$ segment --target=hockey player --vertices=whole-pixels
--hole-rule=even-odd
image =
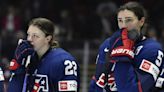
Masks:
[[[57,47],[57,45],[54,41],[54,25],[50,20],[43,18],[35,18],[29,23],[29,27],[27,31],[27,40],[28,41],[24,40],[20,43],[16,49],[14,58],[11,62],[10,64],[10,68],[12,72],[12,75],[9,84],[8,92],[59,92],[63,92],[61,91],[68,92],[77,92],[79,91],[80,81],[79,70],[79,66],[77,62],[73,56],[61,48]]]
[[[112,92],[116,91],[121,92],[160,92],[161,88],[162,88],[164,79],[162,74],[163,74],[162,70],[163,64],[163,51],[161,45],[157,42],[155,40],[146,38],[143,34],[143,30],[142,29],[145,23],[145,17],[146,19],[144,8],[139,4],[135,2],[129,2],[119,8],[117,15],[119,30],[110,37],[110,39],[109,44],[110,44],[108,49],[109,51],[108,55],[110,60],[108,62],[106,71],[102,73],[101,74],[97,79],[96,77],[96,83],[99,87],[98,89],[102,88],[101,90],[95,90],[95,92],[102,92],[102,91],[103,87],[108,92]],[[154,90],[154,87],[159,87],[160,89],[158,90]]]
[[[96,72],[94,76],[92,78],[90,82],[89,92],[98,92],[103,90],[100,86],[99,88],[97,84],[96,86],[96,82],[99,77],[104,70],[105,70],[106,66],[106,60],[108,57],[107,58],[107,54],[109,51],[109,47],[110,37],[108,38],[100,45],[98,53],[96,60]]]

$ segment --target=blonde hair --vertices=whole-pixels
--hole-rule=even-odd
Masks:
[[[57,42],[54,38],[55,34],[54,36],[55,27],[53,22],[48,19],[44,18],[35,18],[31,20],[29,24],[29,26],[32,25],[37,27],[42,31],[44,32],[46,36],[52,36],[52,38],[49,43],[52,49],[53,48],[59,47],[59,45],[58,40]]]

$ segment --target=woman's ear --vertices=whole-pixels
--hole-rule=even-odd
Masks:
[[[46,37],[46,39],[49,43],[51,41],[52,37],[51,35],[50,35]]]
[[[142,27],[144,25],[145,21],[145,17],[142,17],[140,21],[140,26]]]

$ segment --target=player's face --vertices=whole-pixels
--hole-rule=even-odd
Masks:
[[[118,14],[117,18],[118,22],[118,25],[120,29],[123,28],[127,28],[128,30],[135,29],[139,31],[140,31],[140,30],[144,23],[144,18],[141,18],[141,20],[138,20],[137,16],[131,11],[126,9],[125,10],[121,10]]]
[[[40,51],[49,46],[49,41],[47,39],[47,37],[46,37],[44,32],[40,30],[37,26],[30,25],[27,32],[27,40],[31,42],[31,44],[35,47],[33,48],[37,51]]]

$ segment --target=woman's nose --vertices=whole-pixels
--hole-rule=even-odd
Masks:
[[[122,24],[120,27],[120,29],[125,28],[127,28],[127,25],[126,24]]]
[[[122,24],[122,28],[127,28],[127,23],[124,21]]]

